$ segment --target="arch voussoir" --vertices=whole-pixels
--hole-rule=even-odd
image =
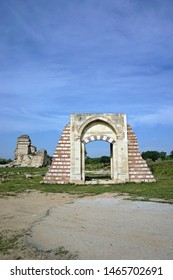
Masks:
[[[81,142],[85,144],[86,144],[93,141],[98,141],[100,140],[108,142],[112,144],[114,144],[116,142],[113,138],[106,135],[92,135],[88,137],[85,137],[84,140],[83,138]]]

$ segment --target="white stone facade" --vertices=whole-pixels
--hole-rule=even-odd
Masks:
[[[85,181],[85,143],[99,139],[110,143],[111,155],[111,176],[113,181],[118,182],[127,181],[129,180],[128,171],[128,162],[127,139],[127,129],[126,118],[124,114],[105,114],[76,114],[71,116],[71,171],[70,176],[71,182],[77,183],[81,183]]]

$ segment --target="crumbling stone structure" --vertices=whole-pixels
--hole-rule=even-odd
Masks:
[[[31,141],[29,136],[27,135],[22,135],[17,139],[17,143],[14,155],[14,159],[13,164],[18,166],[25,167],[41,167],[46,166],[51,164],[51,157],[47,155],[47,151],[43,149],[38,151],[38,153],[36,147],[31,145]]]
[[[85,144],[86,144],[92,141],[98,141],[100,140],[110,142],[110,147],[111,179],[112,183],[135,182],[153,182],[155,180],[145,160],[143,160],[139,151],[137,138],[131,127],[126,120],[126,114],[72,114],[71,117],[70,123],[66,125],[60,138],[53,156],[52,164],[44,179],[44,183],[75,183],[80,184],[85,183]]]

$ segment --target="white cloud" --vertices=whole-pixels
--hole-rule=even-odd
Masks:
[[[142,125],[151,126],[161,125],[166,126],[173,126],[173,106],[170,105],[159,107],[152,108],[154,109],[150,112],[144,113],[139,113],[135,115],[130,115],[129,118],[129,123],[133,124],[134,126],[138,126]],[[144,110],[144,107],[143,108]]]
[[[24,132],[28,133],[33,132],[56,131],[57,130],[61,131],[66,124],[70,122],[70,116],[68,115],[53,114],[49,113],[44,115],[44,113],[42,112],[34,112],[34,110],[29,110],[27,111],[23,109],[21,109],[17,111],[15,110],[6,110],[6,117],[2,114],[0,114],[2,121],[1,120],[0,132],[10,131],[19,132]]]

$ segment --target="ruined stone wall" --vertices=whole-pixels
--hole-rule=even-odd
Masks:
[[[17,138],[17,142],[15,151],[14,156],[14,160],[21,161],[21,156],[23,156],[27,155],[31,153],[31,141],[29,136],[27,135],[22,135]]]
[[[30,167],[39,167],[46,166],[51,164],[51,158],[47,155],[47,151],[43,149],[37,152],[36,149],[36,147],[31,145],[31,141],[29,136],[27,135],[20,135],[22,136],[18,137],[15,151],[14,156],[13,166]]]
[[[50,165],[51,163],[50,157],[48,156],[46,150],[42,149],[43,150],[40,150],[34,154],[34,156],[32,158],[31,163],[31,167],[44,167]]]

